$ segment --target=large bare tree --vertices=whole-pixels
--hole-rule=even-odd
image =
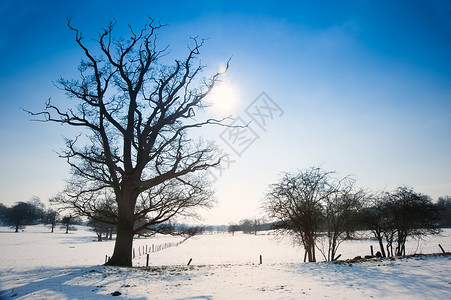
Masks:
[[[42,121],[55,122],[86,129],[85,134],[66,141],[66,150],[59,155],[66,159],[71,167],[73,177],[64,192],[55,197],[54,201],[74,209],[80,214],[100,221],[117,225],[117,234],[115,247],[109,265],[131,266],[133,235],[150,227],[166,222],[179,215],[191,215],[195,207],[211,205],[212,196],[204,176],[199,176],[203,171],[220,163],[220,159],[214,159],[214,144],[188,138],[188,132],[209,124],[222,125],[224,120],[207,119],[199,120],[196,113],[206,106],[206,97],[219,80],[222,73],[216,73],[207,78],[199,78],[204,67],[197,60],[203,40],[193,39],[185,59],[176,61],[170,66],[160,64],[159,59],[169,53],[166,47],[159,51],[156,45],[156,33],[164,27],[151,20],[139,32],[130,27],[128,38],[115,39],[113,33],[116,23],[112,22],[99,33],[96,50],[88,47],[80,31],[68,22],[68,27],[75,33],[75,41],[82,50],[85,58],[79,66],[80,76],[78,80],[59,79],[57,84],[73,102],[72,108],[66,109],[47,101],[45,111],[32,113]]]

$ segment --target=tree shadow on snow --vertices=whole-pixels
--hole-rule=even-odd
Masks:
[[[190,297],[178,298],[174,300],[211,300],[213,299],[212,296],[192,296]]]
[[[59,244],[81,244],[98,243],[97,238],[96,236],[82,236],[72,235],[71,233],[65,234],[66,233],[62,233],[58,235],[60,235],[61,239],[59,240]],[[113,241],[113,240],[105,240],[101,242],[105,243]]]
[[[409,264],[404,261],[391,260],[387,259],[380,261],[372,261],[360,263],[344,263],[340,264],[328,263],[320,263],[315,267],[311,267],[310,271],[314,277],[319,277],[322,284],[328,287],[340,286],[345,286],[350,289],[372,291],[381,297],[395,297],[401,294],[409,294],[420,295],[426,299],[440,299],[446,294],[451,294],[449,288],[445,286],[448,280],[445,278],[440,278],[440,274],[434,274],[434,270],[426,264]],[[298,267],[297,272],[303,272],[307,271],[301,267],[301,271]],[[447,258],[442,263],[449,263]]]
[[[60,298],[79,299],[87,298],[94,299],[111,299],[113,292],[118,291],[124,293],[123,289],[124,275],[121,270],[117,268],[98,266],[92,267],[46,268],[42,268],[19,272],[10,273],[0,272],[0,277],[2,278],[0,294],[0,300],[11,298],[47,298],[56,299]],[[138,297],[132,298],[127,296],[128,299],[142,300],[146,297]],[[4,289],[5,285],[11,288]]]

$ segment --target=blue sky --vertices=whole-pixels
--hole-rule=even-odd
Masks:
[[[263,130],[253,123],[255,133],[259,138],[238,157],[221,138],[222,129],[213,129],[202,134],[217,141],[219,146],[232,154],[233,162],[218,177],[215,185],[218,205],[209,212],[203,212],[207,223],[227,223],[260,216],[259,204],[269,184],[277,181],[281,172],[318,166],[356,177],[358,186],[374,190],[390,190],[400,185],[407,185],[434,198],[451,194],[451,43],[451,2],[445,1],[199,1],[195,3],[172,1],[75,1],[2,1],[0,8],[0,54],[3,58],[0,73],[0,131],[2,143],[0,150],[0,201],[8,205],[38,196],[44,201],[63,188],[69,170],[64,161],[53,152],[63,147],[63,136],[71,137],[77,132],[71,128],[33,122],[19,107],[38,111],[48,98],[64,103],[65,96],[51,84],[60,77],[75,78],[82,53],[75,45],[72,33],[66,28],[66,18],[71,16],[73,24],[82,30],[87,39],[93,36],[114,17],[118,22],[118,35],[125,32],[128,23],[138,28],[145,23],[147,14],[169,25],[159,35],[160,46],[171,45],[171,59],[183,58],[192,35],[208,39],[201,55],[202,62],[210,66],[205,73],[214,71],[232,55],[231,69],[224,78],[224,84],[234,88],[237,104],[229,113],[248,121],[246,109],[264,91],[284,113],[274,117]]]

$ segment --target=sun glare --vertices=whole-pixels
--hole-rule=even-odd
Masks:
[[[211,92],[210,97],[212,105],[212,109],[217,113],[224,114],[228,114],[232,113],[238,103],[238,96],[235,90],[232,86],[228,84],[223,82],[214,87],[214,88]]]

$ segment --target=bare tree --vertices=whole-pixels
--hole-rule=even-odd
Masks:
[[[363,222],[373,233],[378,240],[382,256],[398,256],[405,255],[405,244],[408,237],[420,238],[429,234],[438,234],[440,231],[439,226],[440,216],[438,208],[428,196],[417,193],[411,188],[407,187],[399,187],[391,193],[384,193],[374,198],[371,205],[362,211],[362,216]],[[384,250],[384,240],[386,244]]]
[[[0,224],[3,224],[5,219],[8,208],[2,203],[0,203]]]
[[[256,233],[254,221],[250,219],[244,219],[240,221],[239,224],[240,229],[243,233],[248,234]]]
[[[56,211],[52,209],[48,209],[44,214],[44,216],[42,220],[45,225],[49,225],[52,233],[54,232],[54,228],[58,222],[59,221],[58,216],[59,218],[59,213]]]
[[[220,159],[214,159],[214,145],[188,138],[188,132],[209,124],[222,125],[224,120],[205,119],[200,121],[196,119],[196,113],[207,105],[205,98],[219,80],[222,73],[217,73],[206,79],[198,78],[204,67],[196,62],[204,40],[193,39],[185,59],[176,61],[172,66],[161,65],[158,59],[168,54],[167,47],[159,51],[155,45],[157,33],[163,26],[150,21],[141,31],[135,31],[130,27],[129,38],[113,39],[113,29],[117,25],[113,22],[99,34],[97,52],[88,48],[81,33],[68,22],[68,26],[75,33],[75,41],[86,56],[80,67],[80,80],[60,79],[56,84],[75,102],[74,107],[64,110],[48,101],[45,111],[31,114],[41,116],[41,120],[65,124],[86,129],[86,135],[66,140],[66,151],[60,154],[71,166],[73,177],[65,192],[57,196],[54,200],[66,207],[72,208],[82,215],[117,225],[117,235],[113,255],[109,261],[110,265],[131,266],[133,235],[153,225],[161,224],[179,215],[192,215],[193,209],[200,206],[207,207],[211,205],[211,192],[204,176],[194,176],[200,172],[220,164]],[[85,141],[86,146],[78,146]]]
[[[325,198],[324,211],[324,231],[326,232],[328,249],[327,250],[327,255],[323,252],[324,258],[328,261],[334,261],[337,257],[337,252],[340,245],[357,227],[356,216],[358,211],[361,209],[364,196],[364,192],[361,190],[355,191],[354,186],[356,181],[348,177],[339,180],[335,180],[330,183],[334,182],[334,192]]]
[[[262,231],[266,230],[265,227],[266,225],[267,227],[266,221],[264,217],[260,217],[262,218],[254,218],[253,222],[254,232],[254,233],[256,236],[258,231]]]
[[[297,174],[285,173],[279,182],[270,186],[271,190],[266,196],[263,205],[270,218],[276,219],[278,222],[275,228],[283,232],[291,234],[295,243],[303,245],[309,262],[316,262],[316,257],[315,251],[316,243],[321,228],[321,224],[323,217],[323,206],[326,201],[335,191],[335,187],[331,185],[330,180],[331,172],[327,172],[319,168],[313,167]]]
[[[237,230],[241,230],[243,233],[248,234],[252,234],[257,235],[257,232],[263,230],[265,219],[263,218],[254,218],[252,219],[244,219],[239,222],[239,225],[235,225]]]
[[[388,225],[388,215],[384,209],[384,195],[382,194],[368,196],[366,205],[367,206],[361,209],[360,215],[360,219],[363,226],[372,232],[374,236],[378,241],[380,249],[381,254],[382,258],[387,256],[384,246],[384,239],[386,236]]]
[[[423,236],[430,234],[437,234],[440,232],[439,225],[439,212],[436,205],[433,204],[431,199],[428,196],[417,193],[411,188],[407,187],[398,187],[396,190],[388,195],[386,204],[387,210],[391,215],[391,229],[395,232],[396,244],[395,255],[398,256],[405,255],[405,244],[408,237],[413,237],[420,238]]]
[[[188,226],[179,232],[179,234],[185,236],[185,240],[186,239],[196,236],[194,235],[199,235],[204,234],[204,233],[206,229],[204,226]]]
[[[232,234],[232,237],[236,231],[239,231],[240,225],[235,224],[231,223],[228,227],[228,232]]]
[[[101,242],[104,238],[107,239],[112,239],[112,235],[114,230],[113,225],[108,224],[98,221],[94,220],[92,218],[88,220],[87,226],[91,228],[91,230],[95,232],[97,236],[97,241]]]
[[[15,232],[19,232],[19,229],[23,229],[27,225],[31,225],[41,219],[43,215],[42,207],[43,207],[42,203],[40,202],[38,198],[34,198],[29,202],[18,202],[13,207],[7,208],[5,212],[4,219],[5,224],[10,226],[14,228]]]
[[[451,228],[451,196],[443,196],[438,198],[437,206],[440,212],[440,226],[443,227],[447,228]]]
[[[76,231],[76,227],[73,226],[81,223],[81,219],[77,216],[69,215],[67,215],[63,217],[62,218],[60,222],[61,222],[61,229],[65,229],[65,233],[68,234],[69,232],[69,230]]]

